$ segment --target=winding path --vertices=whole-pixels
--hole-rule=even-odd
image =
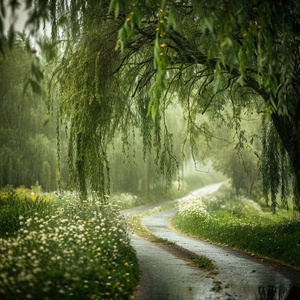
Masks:
[[[293,270],[285,276],[271,268],[255,260],[251,256],[223,247],[216,246],[198,239],[189,237],[176,231],[169,226],[169,220],[174,214],[176,210],[167,210],[144,218],[143,223],[150,231],[159,237],[166,239],[198,255],[204,255],[213,260],[218,267],[218,274],[213,274],[194,268],[188,261],[181,259],[162,248],[135,235],[131,235],[131,241],[137,252],[142,270],[142,279],[135,296],[136,300],[158,299],[156,300],[173,299],[247,299],[251,300],[258,299],[262,300],[267,299],[300,299],[300,292],[293,279],[293,274],[299,275],[298,271]],[[215,184],[200,189],[187,196],[192,198],[194,194],[205,193],[211,193],[218,189],[221,184]],[[137,209],[125,212],[127,214],[136,213]],[[137,210],[148,210],[148,206]]]

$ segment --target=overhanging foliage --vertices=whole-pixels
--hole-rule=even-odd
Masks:
[[[50,5],[45,11],[51,19],[53,40],[58,40],[61,34],[67,40],[64,50],[60,76],[63,96],[62,109],[71,120],[71,136],[70,161],[80,190],[86,190],[85,179],[89,178],[98,190],[105,191],[100,186],[107,186],[103,176],[94,170],[95,161],[103,171],[108,167],[106,159],[107,144],[116,131],[121,131],[127,137],[129,125],[141,127],[145,147],[156,146],[157,160],[164,174],[169,176],[179,164],[172,151],[171,133],[164,119],[164,114],[170,103],[178,100],[184,108],[188,135],[203,133],[210,137],[210,130],[199,122],[199,116],[204,113],[214,120],[223,120],[223,109],[225,105],[231,104],[233,114],[232,123],[238,128],[240,109],[253,110],[270,119],[288,158],[289,167],[274,169],[281,178],[288,171],[294,178],[294,195],[296,205],[299,209],[300,193],[299,128],[300,114],[299,31],[299,1],[245,1],[231,0],[219,1],[194,0],[184,1],[163,0],[109,1],[40,1],[36,2],[36,20],[44,16],[41,9],[45,3]],[[280,190],[269,185],[272,195]],[[276,197],[272,197],[273,205],[276,206]],[[260,158],[265,159],[265,153]]]

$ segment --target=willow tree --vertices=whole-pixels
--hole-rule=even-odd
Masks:
[[[57,64],[57,68],[50,87],[56,89],[57,98],[52,97],[52,101],[59,101],[62,119],[67,120],[67,129],[69,137],[69,159],[70,181],[81,193],[81,199],[86,198],[88,189],[95,191],[99,196],[105,197],[110,191],[110,168],[109,157],[112,157],[118,144],[114,142],[116,136],[121,136],[123,156],[127,156],[130,144],[135,142],[136,128],[138,128],[143,140],[143,149],[144,159],[149,151],[155,150],[155,160],[161,172],[167,178],[166,185],[169,185],[178,167],[178,160],[174,154],[171,135],[163,124],[166,124],[166,113],[162,111],[163,120],[159,115],[153,120],[147,116],[148,106],[148,95],[141,98],[132,97],[135,87],[133,83],[136,74],[132,73],[129,66],[132,62],[115,50],[118,32],[122,25],[122,20],[116,20],[112,15],[108,13],[109,1],[82,1],[80,8],[81,15],[72,12],[72,5],[70,19],[65,19],[65,26],[72,29],[64,33],[68,38]],[[135,57],[133,61],[138,62],[139,57]],[[78,28],[72,26],[74,21]],[[66,11],[68,3],[64,3]],[[53,37],[57,30],[53,29]],[[147,54],[151,55],[150,48]],[[58,24],[52,24],[54,28]],[[58,80],[59,84],[55,84]]]
[[[274,208],[280,185],[284,197],[287,190],[287,171],[293,178],[294,193],[296,208],[300,208],[300,163],[299,159],[300,149],[299,137],[300,93],[300,71],[299,67],[300,25],[299,19],[300,5],[299,1],[192,1],[120,1],[116,0],[111,2],[111,8],[119,18],[124,18],[124,25],[119,31],[117,45],[125,57],[131,58],[145,52],[145,48],[152,48],[152,55],[142,59],[130,69],[136,69],[138,94],[143,95],[147,93],[149,97],[148,112],[153,116],[164,109],[164,103],[172,93],[177,95],[186,109],[188,118],[188,132],[201,131],[207,132],[207,128],[199,127],[199,115],[206,113],[216,120],[229,120],[224,114],[224,106],[229,103],[232,107],[232,117],[227,124],[240,130],[240,113],[244,107],[250,114],[254,109],[270,122],[274,134],[264,135],[264,153],[261,155],[265,189],[265,193],[271,192],[272,203]],[[152,80],[150,92],[144,89],[145,83]]]
[[[130,124],[140,127],[146,148],[155,145],[157,153],[157,162],[163,172],[168,176],[178,164],[172,150],[172,134],[165,121],[164,114],[171,102],[178,101],[184,108],[184,117],[187,123],[187,135],[192,146],[200,133],[209,140],[211,136],[210,127],[200,120],[204,113],[218,123],[226,122],[230,127],[234,127],[241,138],[240,113],[245,108],[249,114],[255,111],[263,116],[265,124],[270,123],[274,134],[264,135],[263,171],[266,194],[271,192],[274,206],[280,185],[285,193],[287,171],[293,178],[296,209],[300,209],[299,112],[300,108],[299,89],[300,3],[295,0],[264,1],[212,0],[136,0],[86,1],[40,0],[35,2],[36,7],[29,23],[44,16],[46,11],[52,24],[52,39],[57,40],[61,31],[73,45],[65,48],[60,78],[64,86],[62,111],[71,119],[71,135],[70,161],[81,189],[86,190],[86,177],[90,178],[93,186],[98,189],[106,185],[101,172],[95,172],[95,168],[108,169],[106,157],[108,142],[117,130],[123,132],[125,140],[129,133],[127,129]],[[223,108],[231,104],[231,115]],[[282,151],[277,151],[278,145],[282,145]],[[26,0],[30,7],[32,1]],[[58,25],[65,29],[58,30]],[[95,167],[95,161],[100,165]]]

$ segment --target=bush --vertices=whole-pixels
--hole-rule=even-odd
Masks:
[[[237,195],[232,188],[224,186],[219,189],[216,193],[202,197],[201,200],[207,206],[207,210],[211,213],[215,211],[226,211],[240,217],[245,216],[256,215],[262,214],[263,212],[259,204],[252,200],[241,194]]]

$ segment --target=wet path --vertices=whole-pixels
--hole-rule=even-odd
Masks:
[[[180,300],[185,299],[191,300],[198,299],[235,299],[228,297],[227,291],[214,291],[215,284],[213,278],[207,278],[207,273],[201,271],[192,267],[185,261],[180,259],[168,252],[150,242],[136,236],[132,236],[132,243],[136,250],[142,269],[142,278],[141,283],[137,291],[135,299],[140,300],[163,300],[167,299],[171,300],[176,299]]]
[[[132,237],[132,244],[136,248],[144,276],[135,299],[252,299],[279,299],[300,299],[300,294],[294,290],[292,281],[279,273],[263,265],[252,260],[248,255],[237,252],[227,248],[218,247],[206,242],[186,236],[176,231],[169,227],[169,220],[174,214],[176,210],[168,210],[144,218],[143,223],[151,232],[160,237],[168,240],[199,255],[204,255],[213,260],[218,267],[218,274],[212,278],[208,276],[208,273],[191,267],[188,263],[182,260],[154,245],[142,239],[135,236]],[[218,185],[210,185],[193,193],[210,193],[219,188]],[[193,197],[192,194],[187,197]]]

